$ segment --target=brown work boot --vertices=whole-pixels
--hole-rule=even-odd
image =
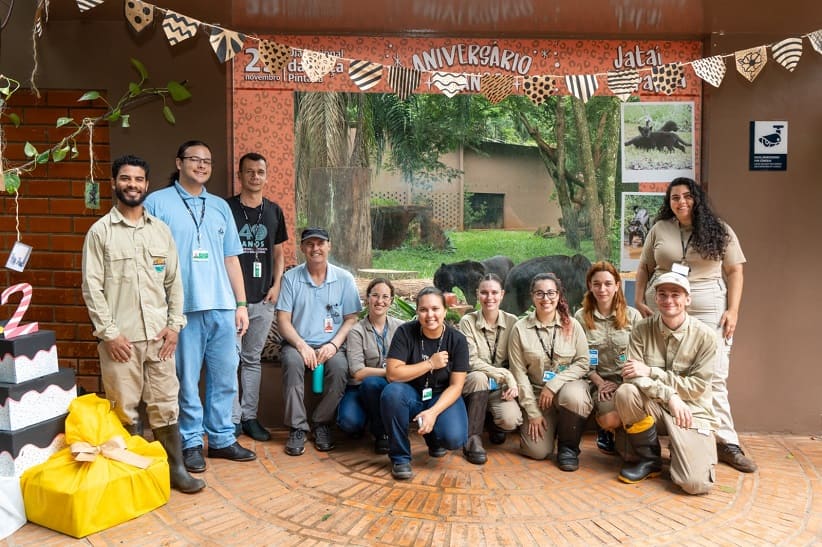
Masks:
[[[729,444],[717,443],[717,453],[719,461],[727,464],[737,470],[744,473],[751,473],[756,471],[758,467],[749,457],[747,457],[739,446],[735,444]]]

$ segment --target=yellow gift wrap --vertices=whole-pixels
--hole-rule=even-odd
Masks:
[[[65,430],[68,447],[54,454],[43,464],[29,468],[20,478],[26,514],[29,521],[78,538],[100,531],[137,517],[165,504],[170,496],[170,480],[166,454],[160,443],[147,441],[139,436],[130,436],[112,410],[110,403],[94,394],[90,394],[75,399],[70,405]]]

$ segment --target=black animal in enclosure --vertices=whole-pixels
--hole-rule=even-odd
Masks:
[[[676,133],[667,131],[653,131],[649,128],[645,128],[639,127],[641,136],[648,138],[655,149],[673,152],[675,148],[685,152],[685,146],[691,146],[691,144],[686,142],[679,137]]]
[[[501,307],[505,311],[518,315],[526,311],[531,305],[530,284],[533,277],[539,273],[552,272],[562,281],[566,297],[569,305],[572,310],[579,308],[587,288],[585,284],[585,276],[592,263],[582,254],[577,254],[573,256],[555,255],[537,257],[518,264],[509,273],[505,283],[505,294]]]
[[[450,292],[455,286],[461,289],[468,303],[473,306],[477,303],[476,293],[480,280],[486,273],[493,273],[499,276],[504,283],[507,276],[513,265],[512,260],[506,256],[499,255],[480,261],[467,260],[450,264],[442,264],[435,273],[433,279],[434,286],[445,292]]]

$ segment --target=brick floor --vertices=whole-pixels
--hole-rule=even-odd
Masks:
[[[616,481],[619,461],[596,451],[592,434],[584,437],[580,471],[564,474],[550,461],[535,462],[518,456],[516,439],[511,434],[505,446],[489,448],[489,462],[484,466],[470,465],[456,451],[441,459],[430,459],[422,440],[413,435],[414,479],[398,483],[391,478],[387,457],[372,454],[370,440],[338,439],[338,448],[331,453],[317,453],[309,443],[303,456],[294,458],[283,453],[287,432],[278,430],[270,442],[257,443],[244,436],[240,442],[258,452],[259,460],[247,464],[208,459],[207,489],[194,496],[172,491],[170,503],[154,512],[79,541],[30,523],[2,542],[0,546],[89,544],[94,545],[326,545],[333,544],[418,546],[437,545],[578,545],[611,544],[654,545],[822,545],[822,442],[809,437],[768,435],[743,435],[743,443],[761,468],[748,476],[721,464],[717,468],[717,485],[711,494],[697,497],[681,494],[665,476],[629,486]]]

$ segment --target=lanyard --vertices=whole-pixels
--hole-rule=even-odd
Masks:
[[[241,210],[245,219],[246,223],[249,227],[249,231],[253,239],[252,244],[256,262],[258,258],[259,249],[256,245],[256,236],[259,225],[260,225],[264,210],[265,199],[261,203],[257,219],[253,226],[250,225],[251,224],[248,216],[246,212],[246,206],[242,202],[240,198],[238,197],[241,206]],[[255,209],[250,207],[249,207],[249,209]]]
[[[540,342],[546,355],[550,357],[549,367],[553,370],[554,356],[554,350],[556,334],[557,329],[554,325],[550,352],[550,354],[541,336],[539,327],[535,326],[535,331]]]
[[[496,332],[494,341],[493,352],[491,346],[491,345],[487,336],[484,336],[487,346],[488,344],[489,354],[491,354],[491,362],[492,366],[495,362],[497,353],[498,346],[498,342],[501,330],[499,326],[496,326]],[[483,333],[485,333],[487,329],[483,328]]]
[[[424,361],[431,358],[425,353],[424,342],[425,338],[422,332],[422,328],[420,325],[420,339],[421,355]],[[440,337],[437,343],[437,347],[434,353],[438,353],[440,350],[446,327],[444,326]],[[429,380],[433,374],[433,370],[430,370],[426,375],[425,384],[425,388],[429,388]]]
[[[386,359],[387,353],[387,345],[388,323],[387,318],[381,335],[377,333],[377,330],[371,322],[369,318],[368,321],[371,326],[373,330],[375,339],[380,353],[382,358],[382,362],[384,363]]]
[[[204,222],[204,218],[206,205],[205,198],[201,196],[199,199],[202,200],[202,205],[199,223],[197,220],[191,208],[177,186],[175,185],[175,189],[184,205],[188,211],[195,225],[196,229],[198,248],[201,247],[201,239],[200,228]]]
[[[680,227],[680,236],[682,251],[682,259],[681,261],[684,265],[686,262],[686,255],[688,247],[693,235],[692,231],[686,242],[685,240],[683,231]]]

